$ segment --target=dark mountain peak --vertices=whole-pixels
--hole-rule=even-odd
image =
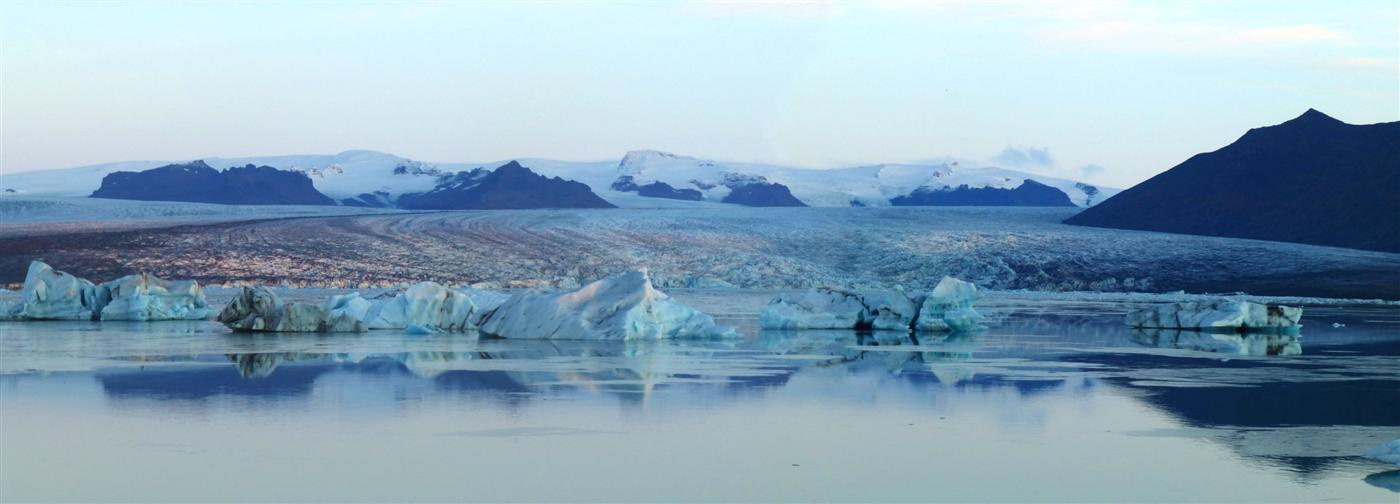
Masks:
[[[1345,123],[1313,108],[1310,108],[1299,116],[1280,125],[1345,125]]]
[[[556,177],[551,178],[536,173],[514,160],[488,172],[484,168],[460,173],[443,181],[430,192],[403,194],[398,199],[399,207],[409,209],[514,209],[537,208],[615,208],[611,204],[599,197],[585,184]]]
[[[1400,169],[1400,122],[1359,125],[1348,124],[1311,109],[1297,118],[1278,125],[1253,129],[1236,142],[1213,152],[1200,154],[1067,220],[1069,224],[1305,243],[1394,252],[1400,252],[1400,221],[1389,217],[1400,214]]]
[[[200,159],[186,164],[173,164],[138,172],[115,172],[105,175],[100,186],[90,197],[153,201],[177,201],[228,204],[275,204],[334,205],[335,201],[316,190],[312,182],[303,172],[281,170],[268,166],[231,167],[222,171],[214,169]]]

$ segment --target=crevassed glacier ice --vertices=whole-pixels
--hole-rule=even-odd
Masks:
[[[633,271],[594,282],[574,291],[562,292],[524,292],[515,294],[485,316],[480,328],[483,333],[499,337],[524,339],[647,340],[678,338],[707,338],[733,335],[733,328],[716,325],[711,317],[674,300],[654,288],[646,271]]]
[[[948,332],[972,331],[981,328],[982,316],[972,308],[979,295],[979,291],[975,284],[950,277],[946,275],[924,299],[919,309],[914,329],[921,331]]]
[[[167,281],[145,273],[125,276],[99,285],[53,268],[41,261],[31,261],[19,300],[0,307],[0,318],[24,320],[195,320],[207,318],[211,314],[202,289],[195,281]]]
[[[262,286],[242,288],[238,296],[233,299],[218,316],[217,320],[234,331],[263,332],[363,332],[367,329],[362,322],[345,313],[334,314],[324,306],[305,303],[285,303],[271,290]]]
[[[143,273],[121,277],[97,286],[97,295],[99,302],[105,302],[100,311],[100,320],[199,320],[208,318],[211,312],[202,289],[196,281],[167,281],[153,275]]]
[[[933,291],[920,298],[912,298],[902,291],[879,291],[857,292],[825,287],[797,293],[784,293],[773,298],[759,316],[760,325],[765,329],[790,330],[833,329],[864,329],[909,331],[913,329],[924,331],[963,331],[977,329],[982,318],[971,308],[977,297],[976,285],[946,276]]]
[[[1400,467],[1400,438],[1368,449],[1365,453],[1365,457],[1382,462],[1394,464]]]
[[[1167,304],[1133,311],[1126,316],[1129,327],[1140,328],[1187,329],[1239,332],[1297,332],[1303,308],[1278,305],[1267,305],[1243,300],[1218,300],[1210,302],[1187,302]]]

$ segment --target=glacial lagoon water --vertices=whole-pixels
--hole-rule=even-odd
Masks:
[[[910,337],[885,333],[758,331],[753,316],[766,297],[756,294],[678,293],[679,297],[740,328],[739,340],[632,343],[488,340],[469,335],[238,335],[212,323],[10,323],[0,327],[0,501],[301,501],[635,501],[1298,501],[1397,502],[1400,470],[1358,456],[1368,447],[1400,437],[1400,309],[1394,306],[1308,306],[1301,339],[1134,332],[1121,325],[1127,304],[990,300],[978,306],[992,318],[990,330],[972,335]]]

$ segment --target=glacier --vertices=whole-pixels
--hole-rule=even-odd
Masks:
[[[664,293],[654,288],[648,273],[644,270],[626,273],[599,280],[572,291],[557,292],[529,291],[515,294],[483,317],[480,329],[483,334],[504,338],[527,339],[601,340],[651,340],[681,338],[710,338],[735,336],[733,328],[716,325],[711,317],[672,299]]]
[[[199,320],[207,318],[211,312],[202,289],[196,281],[168,281],[146,273],[125,276],[99,285],[53,268],[44,262],[36,260],[30,263],[19,300],[0,305],[0,319],[21,320]]]
[[[1221,299],[1207,302],[1184,302],[1161,305],[1132,311],[1127,316],[1127,325],[1136,328],[1181,329],[1240,332],[1297,332],[1303,308],[1278,305],[1267,305],[1249,301]]]

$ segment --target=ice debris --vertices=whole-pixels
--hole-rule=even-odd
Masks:
[[[560,292],[527,291],[515,294],[483,317],[480,329],[485,334],[505,338],[528,339],[630,340],[650,340],[676,338],[706,338],[734,335],[732,328],[716,325],[711,317],[674,300],[654,288],[647,271],[634,271],[599,280],[572,291]]]
[[[211,312],[201,287],[195,281],[169,281],[144,273],[125,276],[99,285],[53,268],[41,261],[30,262],[19,301],[0,305],[0,319],[23,320],[195,320],[207,318]]]
[[[1218,300],[1211,302],[1186,302],[1166,304],[1130,312],[1127,317],[1127,323],[1130,327],[1238,332],[1297,332],[1303,308],[1278,305],[1267,305],[1243,300]]]
[[[901,290],[860,292],[824,287],[797,293],[784,293],[773,298],[759,316],[760,326],[765,329],[790,330],[835,329],[858,329],[947,332],[971,331],[980,328],[981,316],[971,307],[978,297],[978,290],[974,284],[945,276],[932,291],[920,296],[911,296]]]

